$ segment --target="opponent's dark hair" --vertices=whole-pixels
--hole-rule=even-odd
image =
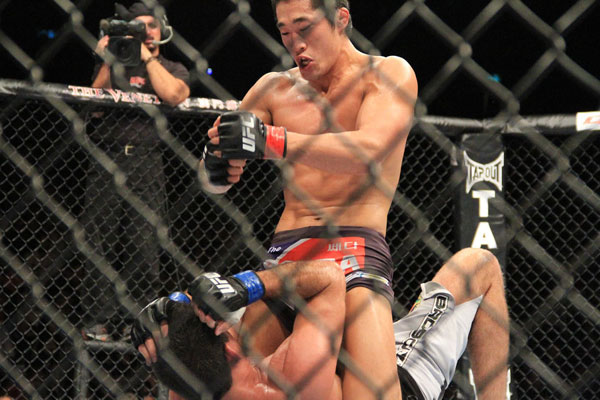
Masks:
[[[220,399],[231,388],[232,382],[231,368],[225,354],[225,335],[216,336],[213,330],[199,320],[195,314],[190,304],[171,302],[167,307],[167,313],[169,320],[168,338],[166,348],[170,350],[205,387],[211,392],[214,399]],[[158,360],[153,366],[154,375],[166,386],[189,400],[201,398],[192,387],[161,355],[165,350],[159,350]]]
[[[350,12],[349,0],[310,0],[313,9],[322,8],[327,18],[331,25],[335,26],[335,15],[332,15],[331,4],[335,3],[335,11],[343,7],[348,9]],[[348,24],[345,30],[346,35],[350,36],[353,27],[352,24],[352,19],[350,14]],[[288,0],[271,0],[273,12],[276,19],[276,6],[283,1],[290,1]]]

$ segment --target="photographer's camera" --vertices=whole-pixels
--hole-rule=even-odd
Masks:
[[[141,62],[141,46],[146,36],[146,26],[144,22],[137,20],[126,21],[115,19],[104,19],[100,21],[100,28],[104,35],[109,35],[109,42],[107,48],[119,62],[126,66],[138,66]]]

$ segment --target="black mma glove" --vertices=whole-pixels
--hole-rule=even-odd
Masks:
[[[168,321],[168,309],[170,305],[175,302],[190,303],[189,299],[183,292],[175,292],[166,297],[162,297],[154,300],[142,309],[134,321],[131,330],[131,340],[134,347],[136,350],[140,345],[144,344],[147,339],[152,338],[152,333],[144,324],[143,318],[146,317],[156,330],[160,330],[160,326],[163,321]]]
[[[232,184],[226,180],[229,176],[227,169],[229,168],[229,164],[228,160],[221,158],[216,157],[215,155],[208,151],[207,147],[205,146],[203,154],[204,165],[207,173],[209,183],[213,185],[222,186],[227,186]]]
[[[144,324],[144,316],[149,320],[152,325],[156,325],[155,327],[158,331],[162,321],[168,321],[167,309],[168,303],[173,301],[166,297],[161,297],[151,302],[142,309],[134,321],[131,330],[131,340],[134,347],[136,350],[140,345],[144,344],[147,339],[152,338],[152,333]]]
[[[251,271],[244,271],[233,276],[225,277],[216,272],[204,273],[195,278],[188,290],[193,302],[206,314],[210,315],[213,319],[220,321],[228,319],[226,314],[237,310],[260,299],[264,296],[265,290],[264,285],[255,272]]]
[[[198,178],[204,191],[214,194],[222,194],[226,192],[231,188],[233,184],[227,181],[229,164],[228,160],[216,157],[212,153],[208,151],[208,146],[205,146],[203,154],[203,166],[200,166],[198,170]]]
[[[244,111],[226,112],[221,117],[220,124],[218,125],[219,141],[218,145],[209,144],[209,150],[212,151],[218,150],[222,152],[222,159],[280,159],[285,157],[286,153],[286,129],[283,127],[278,127],[265,124],[256,116],[252,113]]]

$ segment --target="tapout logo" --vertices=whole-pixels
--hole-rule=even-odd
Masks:
[[[504,165],[504,151],[493,161],[487,164],[482,164],[470,159],[466,151],[464,153],[464,160],[467,171],[466,188],[465,186],[466,193],[469,193],[474,184],[480,182],[487,182],[491,183],[497,187],[500,192],[502,189],[502,168]]]

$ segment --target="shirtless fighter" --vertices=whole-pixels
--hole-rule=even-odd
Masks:
[[[225,113],[208,132],[210,139],[199,171],[206,190],[220,194],[239,179],[247,159],[283,159],[291,169],[291,180],[284,190],[285,207],[276,228],[270,249],[274,261],[265,264],[266,269],[284,261],[316,259],[334,259],[346,273],[346,322],[343,345],[357,369],[346,368],[343,378],[344,400],[378,398],[377,390],[387,399],[399,399],[400,389],[396,372],[391,306],[394,294],[391,286],[393,271],[391,256],[385,238],[388,213],[394,192],[399,180],[404,150],[412,119],[417,92],[417,81],[411,66],[402,58],[371,56],[356,50],[348,36],[352,26],[348,0],[336,0],[334,9],[325,7],[323,0],[272,0],[277,25],[284,45],[298,66],[287,71],[268,73],[258,80],[241,102],[240,111]]]

